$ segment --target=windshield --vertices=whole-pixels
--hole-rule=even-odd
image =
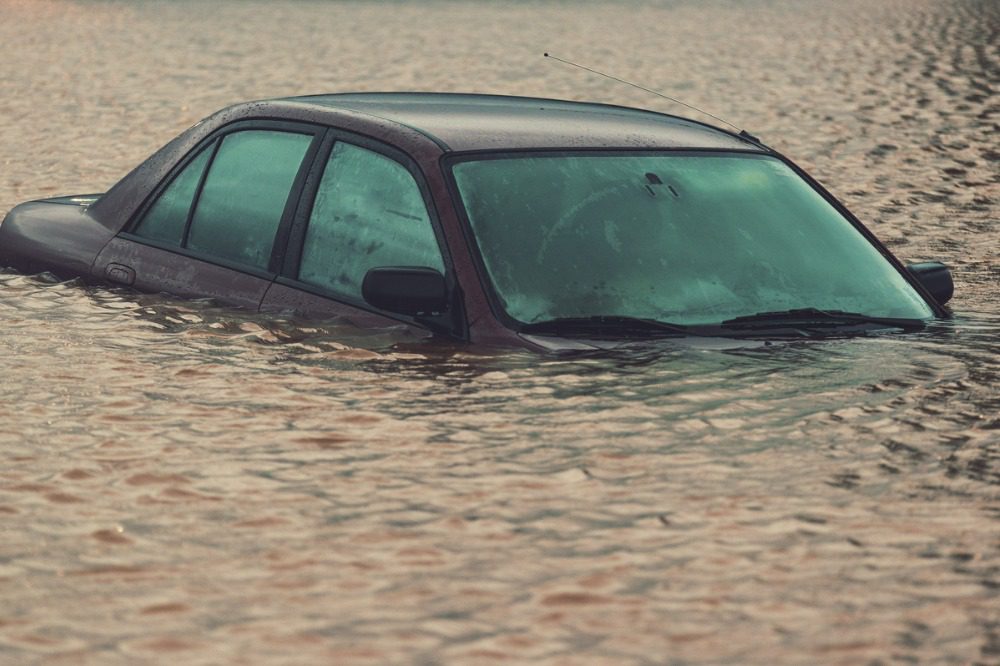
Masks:
[[[587,154],[510,155],[462,161],[453,165],[454,176],[487,272],[500,303],[510,317],[522,323],[595,316],[635,317],[684,324],[711,324],[750,314],[805,308],[847,311],[882,317],[924,319],[933,315],[928,305],[854,226],[785,163],[771,156],[736,153]]]

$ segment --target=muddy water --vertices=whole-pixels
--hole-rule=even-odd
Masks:
[[[432,89],[544,95],[659,106],[658,100],[540,59],[546,49],[667,91],[748,128],[804,164],[906,260],[942,259],[955,268],[957,319],[922,334],[723,350],[659,345],[601,358],[561,359],[416,344],[391,331],[370,334],[323,323],[272,319],[205,304],[0,272],[0,663],[548,663],[552,664],[771,663],[997,663],[1000,659],[1000,274],[998,101],[1000,5],[989,0],[666,2],[60,2],[4,0],[0,8],[0,209],[32,197],[102,190],[175,133],[224,104],[250,98],[340,90]]]

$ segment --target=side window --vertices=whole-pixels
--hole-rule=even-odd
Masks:
[[[308,135],[274,130],[246,130],[227,135],[223,140],[210,167],[193,214],[186,247],[226,259],[263,268],[267,267],[275,235],[292,186],[312,137]]]
[[[360,300],[362,280],[369,269],[384,266],[412,266],[429,267],[444,272],[444,262],[420,191],[410,172],[399,163],[378,153],[352,145],[338,142],[334,147],[319,186],[305,236],[298,276],[302,281],[326,288],[341,295]]]
[[[145,238],[181,245],[186,224],[191,206],[196,190],[214,147],[214,143],[201,151],[167,187],[148,211],[132,233]]]

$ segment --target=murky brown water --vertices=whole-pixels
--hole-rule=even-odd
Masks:
[[[207,305],[0,272],[0,663],[547,663],[551,664],[996,663],[1000,660],[1000,228],[998,3],[992,0],[571,2],[3,2],[0,11],[0,210],[38,196],[102,190],[182,128],[225,104],[250,98],[353,89],[471,90],[601,100],[666,108],[647,96],[541,59],[544,49],[665,90],[748,128],[800,162],[847,202],[905,260],[942,259],[955,268],[957,320],[923,334],[721,351],[661,346],[603,358],[551,359],[520,353],[484,355],[318,324],[271,319]]]

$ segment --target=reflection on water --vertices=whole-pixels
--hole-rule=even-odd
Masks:
[[[263,317],[207,304],[1,272],[0,493],[0,663],[126,663],[173,658],[192,663],[491,663],[739,663],[996,662],[1000,657],[1000,416],[997,287],[997,5],[992,2],[595,2],[591,3],[67,2],[14,0],[0,7],[3,150],[0,209],[30,197],[104,188],[178,130],[228,102],[271,95],[354,89],[472,89],[649,104],[639,93],[553,67],[536,56],[547,48],[664,89],[740,123],[793,156],[843,198],[904,260],[941,259],[956,267],[956,318],[918,334],[718,349],[662,342],[610,355],[558,358],[423,342],[396,330],[364,332],[336,324]]]

